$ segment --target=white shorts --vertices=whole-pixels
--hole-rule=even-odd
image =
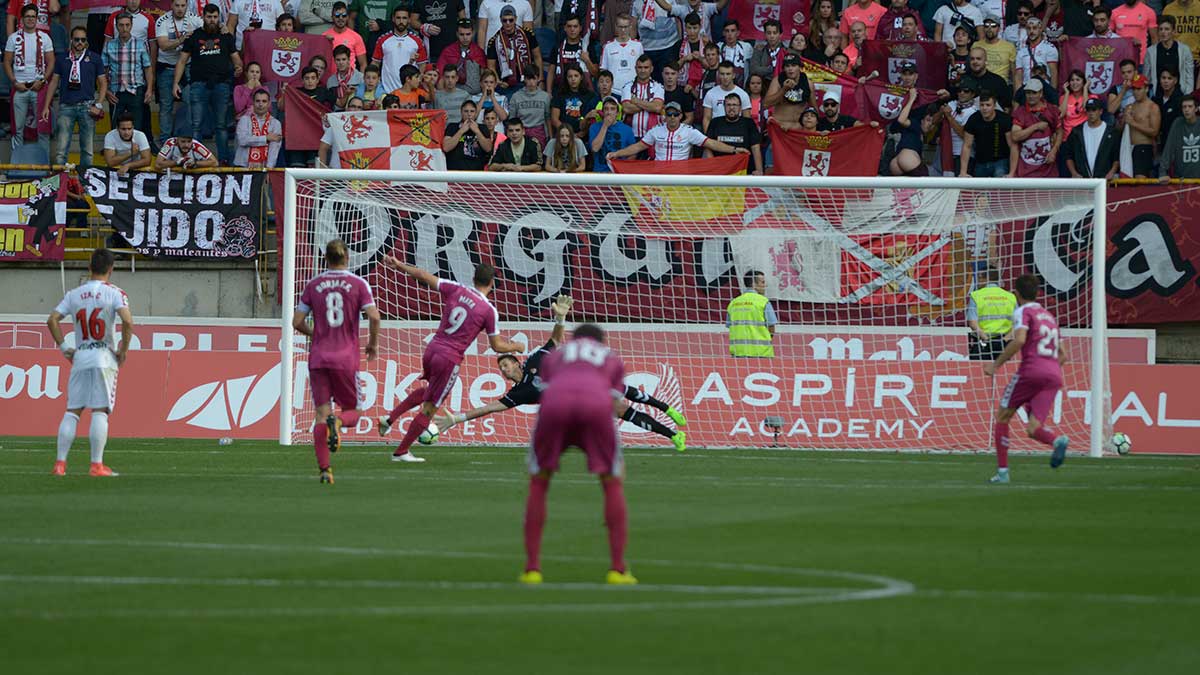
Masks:
[[[116,367],[106,368],[72,368],[69,379],[68,386],[67,409],[72,410],[84,408],[93,409],[100,409],[107,408],[111,412],[115,406],[118,370]]]

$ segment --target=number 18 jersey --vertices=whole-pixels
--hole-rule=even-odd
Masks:
[[[442,316],[438,330],[428,347],[428,353],[445,357],[455,363],[461,363],[464,354],[474,341],[481,329],[491,336],[498,335],[498,312],[485,296],[474,289],[449,281],[438,279],[437,289],[443,300]]]
[[[77,370],[93,368],[117,368],[114,332],[118,309],[130,307],[125,292],[116,286],[100,280],[91,280],[67,293],[55,309],[57,313],[69,318],[74,322],[75,354],[72,360],[72,367]]]
[[[1026,340],[1021,351],[1021,360],[1018,371],[1020,375],[1034,379],[1061,380],[1062,376],[1061,366],[1058,360],[1059,330],[1055,317],[1038,303],[1028,303],[1018,307],[1013,313],[1013,329],[1027,328]]]
[[[374,305],[373,296],[369,284],[357,275],[345,270],[327,270],[313,278],[304,288],[297,309],[312,314],[314,325],[314,333],[308,364],[309,369],[322,368],[347,371],[357,371],[359,363],[359,327],[360,315],[363,310]]]

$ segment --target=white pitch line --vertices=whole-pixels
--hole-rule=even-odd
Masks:
[[[1129,492],[1200,492],[1200,484],[1194,486],[1071,484],[1033,484],[1016,482],[1002,486],[993,486],[982,480],[975,482],[958,481],[898,480],[888,482],[832,481],[816,478],[791,478],[776,476],[748,477],[744,475],[734,478],[716,475],[697,475],[674,479],[641,479],[633,476],[630,483],[639,487],[714,485],[729,487],[758,487],[869,490],[970,490],[1000,494],[1006,491],[1106,491]],[[474,471],[448,467],[436,474],[427,467],[423,469],[398,469],[390,473],[359,474],[348,471],[338,474],[347,481],[391,481],[460,482],[467,480],[478,483],[524,484],[529,480],[515,471],[513,476],[498,476],[493,472]],[[291,481],[306,480],[312,476],[308,473],[260,473],[250,472],[236,473],[221,469],[206,471],[192,468],[185,472],[125,472],[126,478],[208,478],[212,477]],[[582,477],[557,476],[553,482],[560,484],[594,484],[596,480]],[[5,475],[49,476],[49,472],[32,470],[7,470]],[[68,478],[79,477],[68,470]]]
[[[36,583],[72,585],[124,586],[220,587],[278,589],[294,588],[344,590],[370,590],[519,591],[525,588],[514,583],[455,581],[414,581],[371,579],[295,579],[239,577],[167,577],[133,576],[0,574],[0,582],[13,584]],[[637,593],[665,593],[689,595],[742,595],[761,596],[806,595],[837,593],[854,593],[871,589],[835,587],[741,586],[690,585],[682,584],[637,584],[628,590]],[[534,587],[535,592],[564,591],[588,591],[611,592],[614,588],[608,584],[549,582]]]
[[[1200,596],[1083,593],[1023,591],[1000,591],[969,589],[918,589],[910,595],[918,597],[929,597],[943,599],[1000,599],[1020,602],[1044,600],[1065,600],[1100,603],[1165,605],[1200,606]]]
[[[991,452],[961,452],[929,451],[898,456],[894,453],[848,449],[780,448],[766,450],[770,455],[747,454],[763,449],[698,449],[681,455],[668,446],[657,448],[625,448],[625,456],[676,461],[777,461],[796,462],[798,455],[806,462],[851,463],[861,464],[935,466],[961,466],[963,459],[995,457]],[[1067,457],[1085,462],[1074,466],[1077,470],[1128,471],[1151,471],[1189,468],[1177,464],[1200,462],[1196,456],[1146,455],[1129,458],[1110,456],[1094,459],[1081,452],[1069,452]],[[266,450],[242,448],[202,450],[193,449],[183,450],[120,448],[114,451],[120,454],[177,455],[229,455],[295,456],[306,452],[306,445],[298,450]],[[449,446],[452,455],[496,457],[500,455],[523,459],[526,450],[506,447],[487,450],[466,450],[461,446]],[[0,448],[0,455],[6,452],[40,454],[54,450],[54,442],[49,439],[44,447]],[[1033,457],[1048,457],[1048,451],[1017,450],[1010,452],[1010,456]],[[392,445],[345,443],[346,448],[392,449]],[[832,453],[859,453],[880,455],[876,457],[836,457],[824,456]],[[120,443],[150,444],[146,439],[116,439]],[[1150,463],[1161,462],[1176,464],[1171,466]]]

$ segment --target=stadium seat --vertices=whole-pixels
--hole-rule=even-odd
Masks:
[[[49,157],[47,148],[36,142],[28,142],[22,145],[14,147],[10,160],[12,164],[49,164]],[[47,175],[49,171],[41,170],[11,170],[7,174],[9,180],[25,180],[38,179]]]

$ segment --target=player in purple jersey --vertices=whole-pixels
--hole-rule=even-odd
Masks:
[[[1028,413],[1027,435],[1053,448],[1049,465],[1055,469],[1063,463],[1069,440],[1065,435],[1056,436],[1046,422],[1052,405],[1063,384],[1058,326],[1055,318],[1036,301],[1041,281],[1036,275],[1027,274],[1018,278],[1014,285],[1019,305],[1013,315],[1013,339],[995,361],[984,366],[984,373],[992,377],[1004,363],[1020,352],[1021,360],[1019,367],[1003,394],[996,417],[994,435],[997,452],[998,470],[989,482],[1006,485],[1010,481],[1008,467],[1009,423],[1017,409],[1025,407]]]
[[[376,357],[380,317],[369,286],[365,280],[347,270],[348,252],[346,245],[338,238],[327,243],[325,254],[328,269],[314,277],[305,287],[296,308],[293,323],[295,330],[312,338],[308,364],[309,377],[316,415],[313,432],[316,457],[322,483],[334,483],[329,454],[339,449],[341,426],[353,427],[360,418],[357,376],[359,361],[359,314],[365,312],[369,322],[369,337],[364,351],[368,362]],[[342,410],[340,416],[333,415],[331,401],[335,401]],[[306,320],[311,313],[314,325],[309,326]]]
[[[623,559],[627,536],[627,509],[622,487],[623,461],[614,414],[622,406],[625,392],[623,363],[618,355],[604,344],[604,331],[596,325],[584,324],[577,328],[571,341],[545,358],[541,367],[541,376],[546,383],[528,457],[528,466],[531,477],[524,526],[524,538],[527,557],[525,570],[518,579],[523,583],[539,584],[543,579],[540,569],[540,545],[546,518],[546,497],[551,477],[559,469],[559,457],[570,446],[578,447],[586,454],[588,470],[599,476],[605,499],[605,520],[609,536],[611,564],[605,580],[610,584],[637,584]]]
[[[422,358],[424,386],[413,391],[385,418],[379,419],[379,433],[385,436],[396,419],[420,403],[422,407],[408,427],[403,440],[393,454],[393,461],[424,462],[409,451],[413,443],[429,426],[432,418],[454,385],[465,352],[474,343],[479,332],[485,331],[492,349],[499,354],[522,351],[522,346],[498,335],[498,312],[487,298],[494,286],[495,270],[490,264],[480,264],[475,269],[472,288],[441,279],[422,269],[403,263],[391,256],[385,256],[382,263],[415,279],[422,284],[439,292],[443,303],[440,325],[433,339],[426,348]]]

